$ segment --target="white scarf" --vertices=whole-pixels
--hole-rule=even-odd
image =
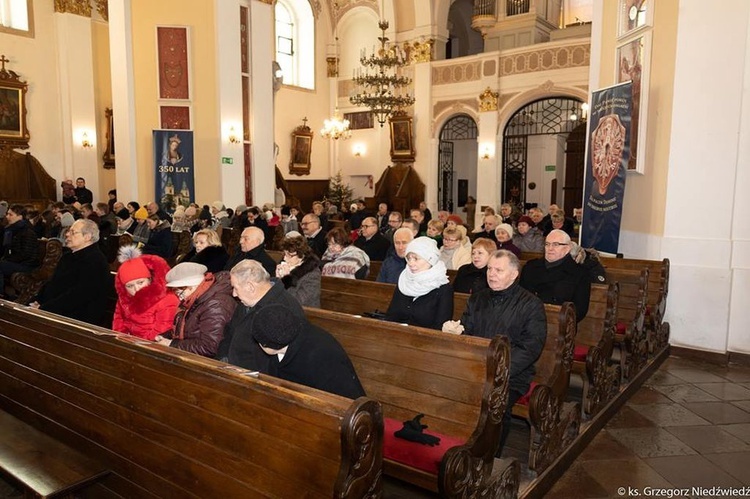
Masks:
[[[449,282],[446,266],[442,261],[439,261],[429,269],[416,274],[412,273],[408,266],[403,270],[399,277],[398,288],[404,295],[416,298],[423,296]]]

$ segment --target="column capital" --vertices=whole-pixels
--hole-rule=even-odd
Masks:
[[[68,13],[91,18],[92,12],[92,7],[88,0],[54,0],[54,10],[58,13]]]

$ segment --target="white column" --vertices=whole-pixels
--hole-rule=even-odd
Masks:
[[[128,200],[139,200],[137,164],[137,144],[136,139],[134,82],[132,40],[131,0],[122,0],[109,3],[109,25],[111,72],[113,116],[114,120],[114,137],[116,145],[116,185],[119,199]]]
[[[258,205],[274,201],[275,186],[274,153],[274,115],[272,65],[274,50],[273,43],[273,7],[258,0],[251,0],[250,6],[251,46],[251,98],[252,106],[250,135],[252,143],[252,184],[253,204]]]
[[[61,116],[63,163],[63,175],[70,178],[85,177],[88,186],[94,193],[94,202],[100,201],[98,175],[104,137],[97,137],[96,114],[94,92],[94,74],[92,44],[91,19],[88,17],[65,13],[56,13],[55,17],[58,51],[58,84],[61,101]],[[94,147],[83,148],[81,144],[84,132]]]
[[[227,207],[234,207],[245,202],[244,180],[244,159],[242,139],[243,138],[241,57],[240,36],[240,5],[249,7],[248,2],[233,0],[224,0],[215,2],[216,35],[217,39],[216,50],[218,101],[220,132],[220,157],[216,158],[216,168],[220,176],[220,198]],[[241,141],[237,143],[230,143],[229,138],[232,133]],[[231,158],[232,164],[222,164],[222,157]]]
[[[414,169],[425,184],[425,201],[428,207],[437,216],[437,154],[433,145],[431,129],[433,120],[432,111],[432,78],[431,65],[428,61],[414,64],[414,94],[415,98],[414,111],[414,141],[416,153]]]
[[[321,136],[321,140],[328,142],[329,160],[329,178],[333,178],[341,167],[339,164],[339,140],[331,140],[325,139]],[[329,109],[329,116],[333,116],[338,102],[338,76],[328,78],[329,92],[329,100],[330,104]],[[335,57],[335,53],[331,54],[329,53],[328,57]],[[318,130],[313,130],[318,136]]]
[[[482,206],[490,206],[497,210],[500,203],[500,174],[502,167],[500,156],[502,141],[502,136],[497,136],[498,120],[498,112],[494,110],[480,113],[478,125],[477,154],[477,206],[475,216],[475,227],[482,225],[483,215]],[[485,147],[489,147],[489,159],[482,158],[485,152]]]

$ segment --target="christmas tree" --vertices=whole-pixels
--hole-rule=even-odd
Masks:
[[[331,178],[326,197],[332,204],[340,208],[344,206],[348,206],[352,200],[353,190],[348,184],[344,182],[342,172],[339,170],[335,176]]]

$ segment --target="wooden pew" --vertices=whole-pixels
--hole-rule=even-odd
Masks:
[[[91,492],[92,497],[338,497],[379,497],[381,490],[382,456],[382,411],[378,403],[365,397],[355,401],[267,376],[254,377],[246,370],[135,338],[0,301],[0,408],[106,466],[111,472]]]
[[[362,280],[347,279],[327,276],[323,276],[321,280],[321,309],[346,313],[354,315],[360,315],[370,312],[379,311],[385,313],[389,307],[396,285]],[[459,320],[466,307],[466,303],[470,295],[462,293],[454,293],[454,305],[453,320]]]
[[[405,327],[398,324],[313,308],[305,308],[309,320],[332,334],[346,350],[368,395],[382,404],[384,415],[392,420],[386,426],[401,428],[401,423],[420,413],[425,415],[423,422],[429,426],[428,433],[435,432],[458,438],[462,443],[450,448],[440,462],[438,474],[431,473],[385,456],[384,471],[390,475],[433,491],[439,491],[443,497],[515,497],[518,489],[518,462],[504,460],[498,471],[493,474],[493,461],[500,437],[502,418],[507,402],[509,366],[509,348],[507,339],[498,337],[491,342],[487,339],[459,336],[416,327]],[[386,434],[385,442],[392,438]]]
[[[561,306],[545,304],[545,309],[547,320],[547,336],[543,352],[535,364],[536,372],[529,396],[521,399],[513,408],[513,415],[527,420],[531,427],[529,454],[529,469],[541,473],[570,445],[578,434],[580,426],[580,406],[576,403],[566,402],[572,363],[576,331],[575,309],[572,303],[565,303]]]
[[[614,340],[614,346],[619,352],[619,358],[623,382],[632,379],[645,365],[648,359],[648,339],[645,327],[646,303],[648,292],[649,271],[645,268],[639,270],[617,269],[611,268],[607,272],[607,281],[617,283],[619,287],[616,332]]]
[[[18,272],[11,275],[10,284],[17,294],[15,300],[17,303],[26,304],[30,303],[39,292],[45,283],[51,279],[54,273],[56,267],[63,254],[63,245],[58,239],[40,239],[38,243],[39,245],[40,266],[31,272]]]
[[[578,323],[573,364],[573,372],[581,376],[583,380],[583,391],[582,406],[584,415],[589,418],[593,417],[619,390],[621,375],[619,364],[612,364],[610,360],[612,356],[616,326],[618,295],[618,286],[615,282],[608,285],[592,284],[589,308],[586,317]]]

